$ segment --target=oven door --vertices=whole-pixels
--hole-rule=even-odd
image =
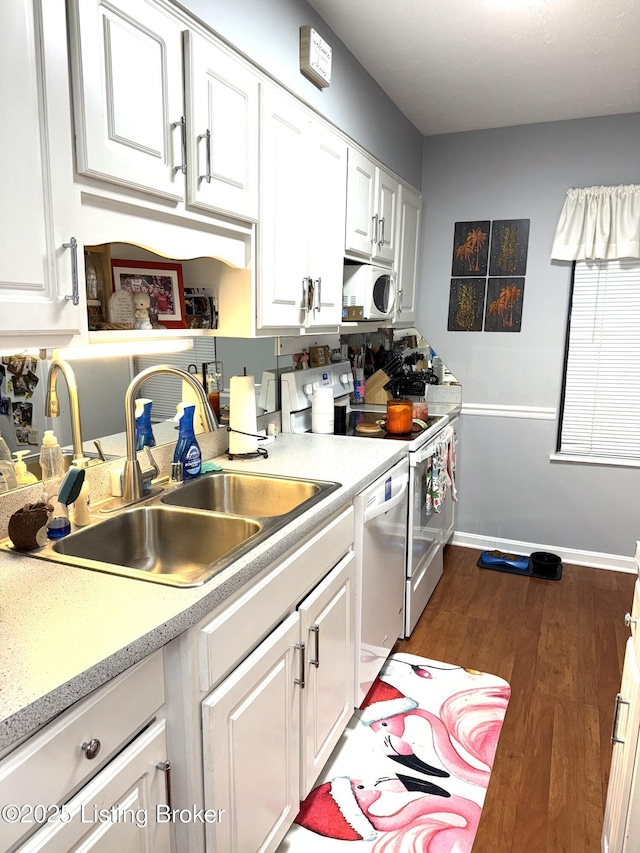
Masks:
[[[445,508],[449,495],[445,498],[445,502],[436,512],[433,503],[433,466],[439,443],[437,438],[424,447],[409,454],[410,471],[409,476],[409,503],[407,549],[407,568],[405,610],[405,636],[409,637],[443,573],[443,534],[446,516]]]

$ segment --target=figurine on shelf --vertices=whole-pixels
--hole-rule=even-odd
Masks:
[[[135,318],[135,328],[141,330],[149,330],[153,328],[152,324],[149,317],[150,297],[147,292],[141,291],[132,294],[133,298],[133,303]]]

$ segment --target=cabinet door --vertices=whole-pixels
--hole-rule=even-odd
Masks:
[[[376,211],[375,176],[376,168],[374,163],[357,150],[350,148],[348,152],[348,176],[346,218],[346,230],[345,251],[369,258],[371,257],[376,229],[376,222],[373,217]]]
[[[165,772],[156,766],[167,760],[167,741],[164,721],[158,721],[137,738],[74,797],[63,806],[64,822],[53,822],[46,825],[18,849],[17,853],[67,853],[71,850],[95,853],[170,853],[171,849],[169,812]]]
[[[80,287],[78,305],[71,301],[73,281],[72,254],[68,245],[73,237],[78,237],[80,203],[73,184],[73,167],[66,43],[65,9],[63,0],[16,0],[3,6],[3,24],[0,30],[0,67],[4,81],[0,89],[0,108],[5,119],[0,141],[0,157],[3,163],[2,224],[0,231],[0,337],[2,347],[54,346],[71,343],[76,335],[86,337],[86,313],[84,287]],[[81,247],[78,247],[79,277],[83,271]]]
[[[372,251],[372,261],[393,261],[396,253],[396,225],[397,207],[400,185],[394,177],[382,169],[376,166],[375,181],[375,213],[377,217],[376,230]]]
[[[301,797],[305,797],[311,789],[352,715],[354,706],[354,639],[353,616],[354,552],[349,552],[316,589],[299,606],[301,625],[301,639],[306,649],[305,683],[302,692],[302,733]]]
[[[308,211],[314,201],[308,197],[307,145],[310,114],[291,99],[272,88],[264,86],[263,90],[262,109],[262,171],[261,213],[258,233],[260,262],[258,276],[258,327],[299,327],[304,325],[305,314],[303,310],[304,280],[308,275]]]
[[[612,759],[605,812],[602,845],[603,853],[623,853],[630,800],[630,792],[634,774],[640,724],[640,670],[637,663],[632,637],[627,642],[620,692],[616,698],[612,735],[614,739]]]
[[[308,172],[311,182],[308,193],[314,203],[307,205],[311,216],[308,230],[309,252],[308,270],[314,284],[314,307],[309,317],[309,326],[338,326],[342,321],[342,302],[346,195],[347,146],[343,139],[326,127],[313,123],[310,128],[309,145],[310,162]]]
[[[208,853],[231,853],[236,850],[258,853],[275,850],[299,810],[299,690],[295,682],[301,676],[301,652],[297,648],[299,633],[299,616],[294,612],[217,688],[203,702],[204,787],[206,808],[225,809],[220,822],[207,825],[206,846]]]
[[[186,32],[186,91],[188,152],[188,203],[194,206],[217,210],[255,220],[258,216],[258,162],[259,80],[251,71],[222,48],[193,32]]]
[[[181,28],[179,22],[168,14],[145,0],[72,0],[71,36],[76,134],[77,168],[80,173],[173,199],[182,199],[184,195],[184,176],[181,170],[181,138],[180,121],[183,114],[183,86]]]
[[[416,309],[415,298],[418,266],[421,212],[421,197],[403,185],[400,189],[399,211],[398,215],[395,266],[397,274],[397,307],[396,322],[414,322]]]

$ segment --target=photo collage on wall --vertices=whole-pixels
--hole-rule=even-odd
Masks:
[[[37,374],[38,359],[33,356],[3,356],[0,365],[0,431],[7,436],[10,429],[14,430],[16,445],[34,446],[39,444],[39,435],[33,424],[33,404],[29,401],[39,381]]]
[[[472,221],[455,223],[448,321],[448,331],[521,332],[524,287],[527,259],[530,219],[514,220]]]

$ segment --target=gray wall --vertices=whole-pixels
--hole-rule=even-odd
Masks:
[[[640,114],[553,123],[426,138],[424,142],[423,180],[424,222],[417,325],[462,384],[464,404],[557,408],[560,397],[571,264],[549,261],[553,237],[566,192],[570,186],[640,183]],[[631,556],[640,533],[638,506],[640,469],[549,462],[549,456],[555,449],[557,421],[464,415],[459,471],[460,497],[457,532],[619,555]],[[529,218],[531,222],[521,333],[448,332],[447,325],[454,222],[460,221]]]
[[[182,0],[181,5],[205,23],[215,32],[333,123],[411,184],[419,188],[421,179],[422,135],[397,108],[305,0],[225,0],[215,3],[210,0]],[[299,30],[302,25],[312,25],[332,48],[332,81],[330,87],[320,90],[299,72]]]

